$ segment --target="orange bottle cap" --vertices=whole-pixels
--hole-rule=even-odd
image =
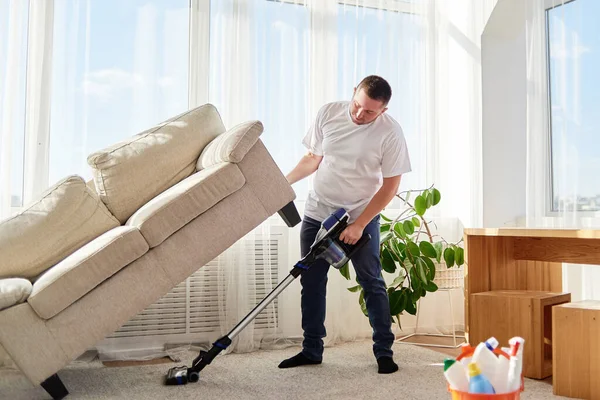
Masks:
[[[464,358],[473,356],[475,350],[476,349],[469,344],[465,344],[461,346],[461,354],[455,359],[458,361],[459,361]]]

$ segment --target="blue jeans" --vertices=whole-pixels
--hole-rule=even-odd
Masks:
[[[391,348],[395,338],[391,330],[392,321],[390,314],[389,302],[385,282],[381,274],[379,239],[380,235],[379,215],[366,226],[364,232],[371,234],[371,240],[358,251],[354,255],[351,260],[357,275],[358,281],[364,290],[366,305],[371,325],[373,329],[373,351],[376,358],[394,355]],[[319,260],[307,270],[302,273],[300,281],[302,286],[301,295],[302,327],[304,331],[303,349],[302,353],[311,360],[321,361],[323,354],[323,339],[326,335],[326,330],[324,325],[326,310],[326,287],[328,279],[327,275],[330,267],[324,260]],[[314,241],[317,233],[320,228],[320,222],[305,216],[301,228],[301,246],[302,258],[306,255]],[[357,302],[348,306],[359,306]]]

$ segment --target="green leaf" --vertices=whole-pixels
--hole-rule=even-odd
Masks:
[[[399,328],[402,330],[401,322],[400,319],[400,315],[396,315],[395,317],[396,317]]]
[[[412,268],[409,273],[411,281],[410,280],[412,289],[416,292],[420,292],[421,288],[421,280],[418,278],[417,273],[417,268]]]
[[[380,239],[380,244],[384,243],[393,238],[394,237],[393,233],[388,231],[383,234]]]
[[[427,208],[427,204],[426,200],[422,195],[418,195],[415,200],[414,206],[415,210],[418,215],[423,216]]]
[[[405,308],[408,313],[412,315],[416,315],[416,304],[411,301],[407,302],[407,303]]]
[[[393,243],[394,249],[403,260],[406,256],[405,252],[406,246],[403,242],[398,241],[394,241]]]
[[[433,205],[433,195],[429,192],[428,191],[425,199],[426,201],[426,207],[429,208]]]
[[[367,313],[366,303],[364,297],[364,290],[361,290],[359,297],[359,303],[361,307],[361,309],[364,315],[368,317],[368,311]]]
[[[388,222],[392,222],[392,220],[388,218],[384,215],[380,213],[381,218],[385,221]]]
[[[454,264],[455,254],[453,249],[449,247],[445,249],[444,254],[444,260],[447,266],[447,268],[451,268]]]
[[[464,249],[460,247],[456,247],[455,252],[455,262],[457,266],[462,266],[460,265],[464,264]]]
[[[413,256],[418,257],[420,254],[419,246],[415,243],[411,241],[409,241],[408,244],[408,249]]]
[[[429,292],[435,292],[438,290],[438,286],[433,282],[428,282],[428,284],[424,286],[425,290]]]
[[[390,229],[391,225],[392,224],[382,224],[380,227],[380,233],[388,233]]]
[[[346,263],[344,266],[339,269],[340,272],[342,276],[344,276],[347,280],[351,280],[349,268],[349,263]]]
[[[357,285],[349,288],[346,288],[351,292],[355,293],[359,291],[360,289],[361,291],[361,285]]]
[[[428,282],[427,275],[427,266],[423,260],[422,258],[417,258],[416,262],[417,266],[417,270],[420,278],[422,282],[426,283]]]
[[[399,223],[398,223],[394,225],[394,229],[400,237],[405,238],[406,238],[406,233],[403,228],[403,225]]]
[[[382,252],[381,261],[383,270],[389,273],[394,273],[396,269],[396,265],[394,259],[394,258],[390,252],[386,247]]]
[[[420,290],[411,292],[411,298],[412,302],[416,304],[418,300],[422,297],[421,294],[421,290],[419,289]]]
[[[419,247],[423,255],[424,255],[431,258],[435,258],[437,257],[437,253],[435,249],[431,243],[427,241],[423,241],[419,243]]]
[[[435,247],[436,253],[436,259],[439,264],[441,262],[441,258],[443,254],[443,242],[437,242],[433,244],[434,249]]]
[[[389,299],[390,311],[391,315],[397,315],[404,311],[404,292],[400,291],[394,291],[389,295]]]
[[[410,200],[412,192],[407,192],[406,198],[405,198],[407,202]]]
[[[413,216],[412,221],[415,227],[420,227],[421,224],[419,218],[415,217],[414,218]]]
[[[406,278],[405,272],[402,268],[400,271],[400,273],[393,281],[390,286],[392,287],[396,287],[403,284]]]
[[[433,205],[437,205],[440,202],[441,198],[441,194],[438,189],[433,188],[435,189],[432,190],[433,198]]]
[[[414,225],[412,222],[408,220],[403,222],[403,228],[407,235],[412,235],[414,232]]]
[[[436,270],[435,265],[431,259],[426,257],[423,258],[423,259],[426,264],[428,268],[428,275],[427,273],[428,279],[429,281],[433,281],[435,278]]]

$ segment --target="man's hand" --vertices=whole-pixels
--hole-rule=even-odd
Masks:
[[[361,226],[355,223],[348,225],[340,235],[340,240],[347,244],[353,245],[356,244],[363,234],[364,227]]]

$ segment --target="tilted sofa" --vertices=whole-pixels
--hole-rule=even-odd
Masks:
[[[78,175],[69,176],[54,185],[18,214],[0,222],[0,343],[18,367],[33,384],[40,384],[55,400],[69,394],[56,373],[62,368],[158,299],[278,211],[289,227],[301,221],[293,202],[296,195],[259,137],[264,128],[259,121],[248,121],[226,130],[215,106],[207,104],[188,111],[124,141],[89,155],[88,162],[93,172],[93,179],[88,182]]]

